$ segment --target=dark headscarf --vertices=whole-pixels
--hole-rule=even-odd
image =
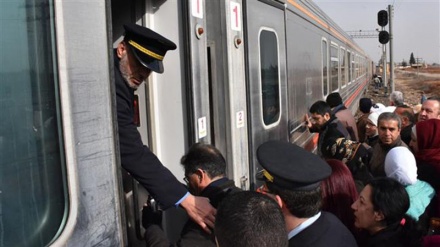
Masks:
[[[437,170],[440,171],[440,119],[427,119],[429,120],[422,121],[417,123],[416,126],[417,142],[419,150],[415,156],[419,160],[433,165],[437,165]]]

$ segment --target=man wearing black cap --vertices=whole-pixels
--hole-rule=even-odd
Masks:
[[[258,173],[257,177],[265,182],[263,191],[273,196],[280,206],[285,218],[289,241],[289,246],[312,246],[316,247],[325,246],[336,246],[340,247],[349,246],[357,246],[355,239],[348,229],[332,214],[327,212],[321,211],[322,204],[321,191],[320,187],[321,181],[330,175],[332,171],[324,160],[294,144],[281,141],[269,141],[260,145],[257,151],[257,157],[260,164],[264,169]]]
[[[358,133],[359,141],[360,142],[364,142],[366,139],[366,126],[368,122],[368,117],[370,113],[370,110],[372,106],[372,102],[370,98],[361,98],[359,101],[359,110],[362,114],[358,119],[356,123]]]
[[[117,47],[114,54],[115,74],[115,84],[116,92],[118,125],[121,159],[122,167],[126,170],[138,181],[142,184],[164,209],[180,205],[186,210],[189,216],[205,230],[209,231],[208,226],[213,227],[215,210],[210,204],[207,198],[193,196],[188,191],[158,159],[142,141],[134,120],[134,92],[144,80],[148,78],[152,71],[163,74],[163,60],[167,51],[176,49],[176,45],[171,41],[147,28],[132,24],[124,25],[125,33],[124,39]]]

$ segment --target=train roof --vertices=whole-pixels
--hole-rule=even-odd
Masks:
[[[288,10],[294,11],[304,18],[308,20],[321,28],[326,30],[331,34],[347,44],[353,46],[359,52],[364,56],[369,57],[366,53],[346,32],[340,27],[321,9],[312,1],[306,0],[283,0],[286,4]]]

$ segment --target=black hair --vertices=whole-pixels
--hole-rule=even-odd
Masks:
[[[311,106],[309,112],[313,114],[318,114],[322,116],[324,116],[327,112],[330,116],[331,114],[331,107],[324,101],[317,101]]]
[[[388,178],[376,178],[378,179],[373,179],[368,182],[372,189],[371,198],[372,203],[375,211],[381,212],[384,216],[384,220],[385,226],[401,221],[406,212],[409,208],[409,197],[406,191],[404,186],[395,180]]]
[[[342,99],[339,93],[338,92],[334,92],[329,94],[326,99],[326,103],[332,108],[342,104]]]
[[[312,190],[304,191],[298,191],[282,189],[271,183],[267,183],[268,189],[273,193],[280,196],[280,198],[285,202],[286,206],[290,213],[296,217],[301,218],[309,218],[317,214],[322,208],[322,197],[321,190],[320,186],[319,186]]]
[[[378,128],[380,124],[380,121],[384,120],[386,121],[393,120],[398,122],[398,128],[401,129],[401,124],[402,126],[401,119],[396,113],[390,112],[384,112],[379,115],[377,123],[378,123],[378,127],[377,125]]]
[[[416,221],[405,214],[409,208],[410,204],[409,196],[405,189],[405,187],[397,181],[393,179],[385,177],[381,178],[376,178],[371,180],[366,184],[371,186],[371,200],[375,211],[381,212],[384,216],[383,222],[385,227],[390,228],[397,228],[401,232],[400,237],[400,242],[404,244],[401,246],[421,246],[423,232],[419,229],[418,229]]]
[[[225,159],[218,149],[209,144],[197,143],[192,145],[187,154],[181,158],[181,163],[185,170],[185,175],[191,174],[195,173],[198,169],[204,170],[210,178],[225,175],[226,171],[226,163]]]
[[[241,191],[226,197],[220,204],[217,212],[215,226],[215,233],[219,247],[230,247],[234,246],[247,247],[259,246],[268,247],[275,247],[288,246],[288,242],[284,217],[278,204],[271,198],[258,192],[250,191]]]
[[[369,98],[361,98],[359,101],[359,108],[361,112],[365,113],[369,113],[373,104],[372,105],[372,100]]]

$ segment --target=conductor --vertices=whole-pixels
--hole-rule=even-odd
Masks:
[[[164,209],[174,206],[183,206],[190,218],[202,227],[205,231],[210,232],[209,227],[213,227],[215,219],[216,210],[212,207],[207,198],[194,196],[190,194],[185,186],[177,180],[174,176],[159,160],[142,141],[134,120],[134,92],[152,72],[163,73],[164,69],[162,62],[167,51],[176,49],[176,45],[171,41],[149,29],[135,24],[124,24],[125,34],[124,39],[118,45],[114,52],[114,64],[118,127],[122,167],[133,177],[148,190]]]

